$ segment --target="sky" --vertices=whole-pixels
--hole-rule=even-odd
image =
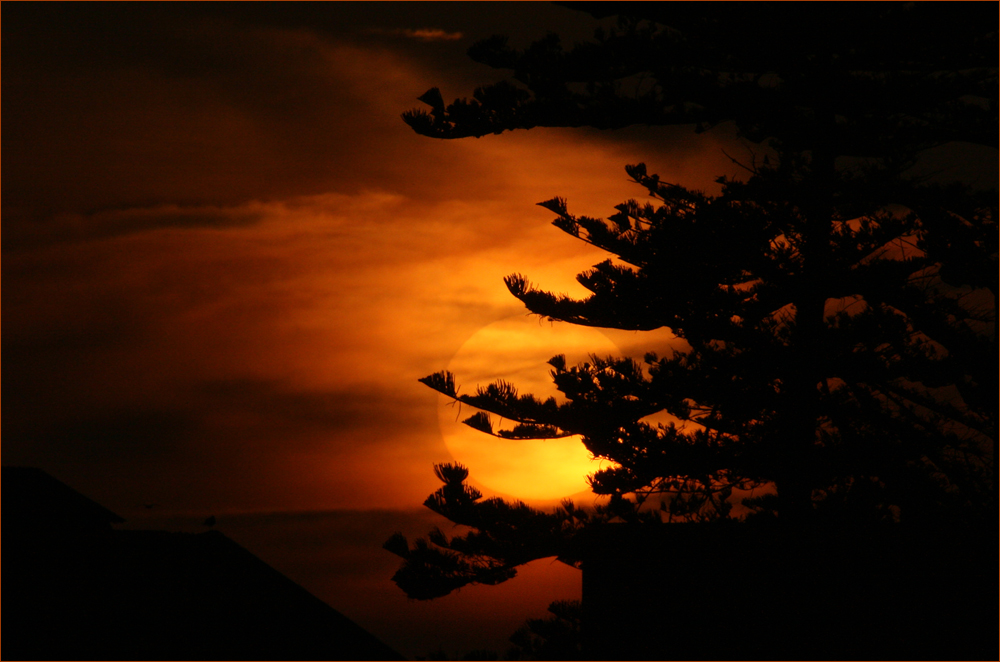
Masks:
[[[506,639],[527,617],[541,617],[550,601],[580,597],[580,572],[550,560],[539,560],[499,587],[470,587],[434,602],[410,602],[389,580],[399,561],[380,546],[395,530],[414,537],[449,523],[419,505],[439,486],[432,464],[461,460],[482,490],[539,504],[570,495],[587,503],[585,475],[599,468],[576,442],[505,442],[462,430],[456,409],[416,379],[443,369],[454,370],[464,391],[502,376],[537,394],[548,394],[546,359],[560,352],[580,361],[590,352],[632,354],[671,346],[670,335],[575,329],[530,317],[501,281],[516,271],[549,290],[584,295],[573,276],[608,256],[552,227],[552,214],[535,204],[557,195],[568,199],[571,212],[601,217],[645,191],[627,179],[623,166],[641,161],[665,180],[713,192],[716,177],[737,172],[726,154],[746,149],[725,126],[697,136],[690,128],[540,129],[446,142],[418,136],[399,119],[433,85],[450,101],[505,76],[464,56],[471,43],[501,32],[521,46],[554,30],[568,43],[588,38],[600,23],[587,15],[546,3],[78,3],[2,3],[2,463],[39,467],[127,519],[126,527],[198,531],[203,518],[215,514],[219,529],[407,656],[506,647]]]

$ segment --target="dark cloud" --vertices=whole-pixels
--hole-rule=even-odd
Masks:
[[[227,204],[333,191],[353,192],[374,186],[420,196],[437,187],[426,177],[414,178],[409,163],[421,160],[430,173],[461,157],[438,142],[418,138],[398,118],[431,84],[464,95],[491,73],[464,57],[465,40],[426,43],[370,33],[416,30],[417,17],[439,17],[438,28],[447,36],[472,23],[471,36],[535,25],[540,32],[557,18],[578,13],[548,6],[521,7],[449,5],[378,7],[364,3],[248,4],[53,4],[29,3],[4,10],[3,209],[27,217],[138,206]]]
[[[22,442],[13,444],[5,451],[5,462],[19,465],[46,466],[53,462],[74,464],[98,465],[113,460],[117,462],[133,462],[139,460],[165,461],[172,452],[176,452],[179,439],[187,438],[197,428],[197,420],[183,412],[157,410],[117,405],[106,411],[67,412],[54,401],[49,407],[42,402],[34,401],[42,407],[33,407],[14,396],[12,408],[5,410],[4,433]]]
[[[462,32],[448,32],[444,30],[433,28],[421,28],[417,29],[409,28],[396,28],[392,29],[378,28],[370,28],[362,30],[362,33],[368,35],[381,35],[394,36],[427,42],[442,41],[456,41],[463,38]]]
[[[27,33],[16,29],[18,11],[4,21],[4,118],[5,130],[3,195],[5,207],[38,216],[63,211],[81,212],[120,206],[197,205],[235,202],[358,187],[362,178],[378,171],[385,152],[384,134],[390,123],[398,137],[406,133],[395,112],[379,115],[371,110],[381,99],[369,99],[365,80],[407,75],[392,56],[364,52],[353,46],[327,43],[311,31],[244,26],[206,16],[184,20],[160,10],[135,9],[123,5],[120,11],[69,10],[80,16],[42,21]],[[415,83],[412,94],[403,91],[398,101],[417,94],[422,85]]]
[[[113,484],[95,485],[96,495],[117,511],[151,501],[171,510],[189,510],[201,504],[222,511],[264,507],[268,503],[291,507],[293,503],[387,502],[372,490],[392,490],[393,470],[382,477],[362,468],[368,458],[386,457],[413,430],[433,428],[435,414],[430,394],[383,393],[377,385],[333,391],[308,391],[286,384],[238,379],[226,382],[198,383],[160,393],[146,393],[127,401],[118,396],[106,402],[90,393],[75,401],[67,392],[49,401],[33,395],[26,399],[5,383],[5,462],[35,466],[58,467],[67,476],[86,483],[100,476],[113,477]],[[293,458],[311,456],[326,466],[305,473]],[[354,468],[341,474],[337,466]]]
[[[277,382],[243,378],[231,380],[201,383],[192,393],[190,405],[200,412],[202,421],[217,414],[235,430],[240,430],[247,440],[256,436],[258,443],[280,443],[280,450],[288,450],[286,443],[317,443],[337,454],[353,454],[358,437],[365,437],[364,446],[368,450],[379,444],[396,443],[406,431],[426,422],[432,413],[425,410],[425,398],[407,398],[402,392],[386,392],[377,384],[355,386],[349,389],[330,391],[302,391]],[[386,402],[392,402],[391,412],[387,411]]]
[[[150,208],[134,208],[101,210],[90,214],[66,212],[45,218],[24,218],[24,214],[13,211],[5,217],[4,250],[9,252],[37,248],[44,245],[94,240],[164,228],[192,228],[205,227],[228,228],[251,225],[261,220],[265,214],[259,209],[243,207],[235,209],[210,206],[179,207],[175,204]]]
[[[307,502],[319,507],[348,503],[383,505],[398,498],[400,491],[410,491],[410,502],[419,503],[433,488],[429,465],[444,451],[426,453],[422,467],[425,486],[415,489],[399,483],[411,481],[405,455],[394,450],[408,437],[415,445],[421,437],[410,432],[435,426],[433,403],[424,402],[423,394],[385,393],[376,388],[308,392],[283,383],[238,381],[195,384],[187,391],[153,394],[127,401],[89,402],[85,407],[72,399],[22,399],[5,392],[5,462],[54,469],[127,518],[133,518],[141,503],[157,503],[160,510],[174,512],[208,510],[220,514],[259,508],[293,508]],[[384,464],[391,456],[404,465],[402,472]],[[304,466],[300,458],[312,457]]]

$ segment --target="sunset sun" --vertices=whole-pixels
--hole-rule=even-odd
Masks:
[[[551,499],[565,497],[589,490],[585,477],[600,468],[577,436],[555,439],[514,440],[496,438],[461,423],[476,411],[441,395],[439,415],[441,430],[449,450],[455,460],[469,467],[471,479],[484,488],[520,499]],[[587,360],[590,353],[602,356],[622,354],[616,345],[597,329],[547,322],[534,316],[518,315],[488,325],[471,336],[460,348],[449,364],[448,370],[455,375],[461,393],[472,393],[476,388],[500,379],[511,382],[522,393],[530,393],[543,400],[549,397],[564,399],[551,382],[547,360],[558,354],[565,354],[569,366]],[[510,423],[493,418],[499,428],[510,428]]]

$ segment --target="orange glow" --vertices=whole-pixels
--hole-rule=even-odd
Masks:
[[[475,430],[460,422],[476,411],[451,402],[442,396],[439,420],[445,441],[454,458],[469,467],[471,477],[487,489],[527,500],[560,498],[589,490],[585,477],[599,468],[577,436],[546,440],[516,440],[500,439]],[[547,322],[532,316],[518,315],[490,324],[477,332],[464,343],[448,366],[461,386],[460,393],[472,393],[476,387],[500,379],[512,382],[520,393],[530,393],[543,400],[551,396],[561,399],[550,378],[547,360],[558,354],[565,354],[570,365],[586,360],[589,354],[620,355],[621,351],[611,340],[597,329]],[[494,429],[511,425],[493,416]]]
[[[18,344],[4,378],[29,384],[11,407],[25,439],[47,439],[81,467],[82,457],[115,457],[107,431],[121,430],[130,453],[115,481],[80,482],[94,497],[126,515],[146,500],[178,511],[210,507],[216,513],[257,509],[392,508],[416,506],[439,485],[430,466],[454,458],[468,464],[480,486],[523,499],[566,496],[587,490],[585,476],[599,469],[576,439],[518,442],[492,438],[455,422],[457,409],[443,406],[416,379],[443,368],[467,338],[452,368],[467,390],[504,376],[524,391],[554,396],[545,361],[563,351],[574,364],[591,352],[637,356],[671,343],[633,332],[578,330],[593,340],[557,341],[535,355],[534,377],[519,372],[533,340],[551,329],[526,316],[524,337],[496,341],[473,333],[524,308],[504,287],[502,277],[519,271],[543,288],[576,297],[588,295],[573,277],[609,255],[552,227],[552,213],[534,204],[557,195],[567,197],[572,213],[603,217],[623,200],[645,194],[622,173],[624,164],[643,160],[663,178],[712,190],[714,178],[735,168],[718,147],[731,151],[730,133],[718,130],[695,137],[669,127],[601,131],[541,128],[466,141],[432,141],[414,134],[398,117],[429,87],[442,84],[439,73],[409,51],[323,38],[307,30],[255,29],[210,22],[177,43],[214,53],[221,43],[253,73],[253,95],[226,79],[223,68],[195,79],[162,74],[156,61],[141,66],[88,68],[69,86],[41,81],[19,103],[19,138],[7,152],[15,164],[4,209],[7,342]],[[160,417],[175,423],[155,448],[130,442]],[[18,463],[34,464],[54,454],[11,441]],[[74,445],[80,429],[99,431],[86,451]],[[466,93],[467,83],[458,79],[443,85],[446,96]],[[113,469],[86,466],[78,474],[100,476]],[[486,371],[460,366],[464,355]]]

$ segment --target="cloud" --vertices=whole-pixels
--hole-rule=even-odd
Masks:
[[[397,36],[426,42],[441,41],[456,41],[462,39],[464,35],[462,32],[450,32],[440,29],[420,28],[422,29],[402,28],[389,29],[383,28],[369,28],[362,31],[365,34],[378,35]]]
[[[17,414],[5,421],[5,461],[84,474],[80,487],[115,511],[130,519],[142,503],[155,503],[168,512],[227,512],[258,509],[327,508],[346,505],[384,507],[397,503],[420,503],[433,488],[429,469],[435,455],[433,410],[419,392],[385,392],[380,385],[331,391],[304,390],[285,383],[238,380],[228,382],[195,383],[123,401],[92,402],[87,407],[73,407],[55,397],[46,403],[7,398]],[[413,485],[417,470],[410,463],[421,456],[422,485]],[[422,452],[400,453],[402,443],[412,443]]]
[[[429,86],[440,85],[447,95],[463,96],[495,75],[470,62],[458,46],[429,60],[421,49],[392,50],[383,43],[351,40],[350,33],[309,29],[306,20],[282,21],[270,11],[252,21],[237,17],[140,8],[101,12],[83,7],[30,25],[18,7],[5,25],[4,111],[5,131],[3,195],[5,229],[62,213],[87,214],[102,210],[142,207],[228,205],[254,200],[268,201],[333,192],[354,194],[366,189],[394,190],[413,198],[433,199],[455,184],[453,173],[460,173],[466,196],[499,195],[498,177],[531,166],[520,178],[543,175],[555,184],[565,163],[579,162],[579,151],[564,148],[583,139],[605,152],[627,144],[616,160],[614,178],[620,178],[623,164],[663,152],[661,147],[649,148],[648,135],[629,137],[628,132],[535,131],[460,143],[428,140],[412,133],[398,118]],[[672,134],[657,142],[676,157],[669,165],[698,163],[701,144]]]
[[[251,204],[235,210],[212,205],[202,206],[183,206],[175,204],[168,204],[154,207],[99,210],[93,213],[63,212],[41,221],[21,218],[16,211],[7,218],[4,246],[6,251],[19,251],[57,243],[74,243],[165,228],[236,227],[255,224],[263,217],[259,205]]]
[[[210,19],[185,23],[146,24],[145,40],[136,38],[134,29],[104,34],[108,41],[101,43],[95,29],[76,35],[66,25],[4,47],[16,55],[5,59],[4,120],[18,130],[5,132],[3,199],[5,211],[16,210],[33,219],[61,212],[85,213],[108,208],[212,204],[275,199],[333,191],[353,193],[373,181],[401,180],[397,161],[390,157],[401,140],[412,136],[398,114],[430,84],[412,65],[389,51],[324,40],[311,31],[239,26]],[[414,157],[434,150],[414,139]]]

